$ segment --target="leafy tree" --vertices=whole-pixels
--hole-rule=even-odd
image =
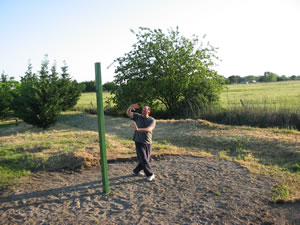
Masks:
[[[13,106],[16,116],[22,119],[26,122],[33,125],[44,129],[54,124],[57,120],[61,112],[73,106],[75,100],[79,98],[81,90],[75,90],[76,85],[70,79],[65,65],[61,77],[59,75],[56,70],[56,64],[54,63],[50,71],[48,70],[49,62],[46,55],[42,62],[40,71],[38,71],[38,75],[32,72],[32,66],[30,63],[24,77],[21,78],[21,84],[16,94]]]
[[[258,78],[256,76],[252,75],[249,75],[245,77],[245,81],[248,82],[253,82],[257,80]]]
[[[180,115],[188,116],[198,114],[202,108],[218,102],[219,94],[222,88],[223,78],[214,71],[211,67],[215,65],[214,60],[218,58],[215,56],[216,49],[208,44],[200,43],[198,37],[194,35],[191,40],[180,35],[177,26],[177,30],[169,29],[167,34],[163,33],[161,29],[140,28],[138,33],[132,32],[136,35],[137,41],[133,46],[133,49],[122,57],[117,58],[114,62],[116,67],[115,71],[116,75],[114,81],[117,88],[113,91],[115,95],[114,100],[119,109],[123,110],[131,103],[135,102],[149,105],[155,109],[160,101],[166,108],[166,109],[174,115]]]
[[[261,82],[276,82],[277,80],[278,75],[274,73],[270,72],[266,72],[265,71],[264,76],[260,77],[259,80]]]
[[[117,87],[115,83],[113,82],[107,82],[103,84],[103,91],[113,92]]]
[[[228,78],[230,82],[228,83],[232,84],[239,83],[241,82],[241,77],[237,75],[231,75],[233,76],[229,76]]]
[[[84,86],[83,92],[96,92],[96,81],[94,80],[90,81],[86,81],[79,83]]]
[[[1,77],[0,82],[4,83],[8,81],[8,76],[9,75],[5,74],[4,70],[1,75]]]
[[[278,76],[277,79],[277,81],[285,81],[290,80],[287,76],[283,75],[282,76]]]
[[[297,78],[297,76],[295,75],[293,75],[289,78],[292,80],[296,80]]]
[[[0,119],[4,119],[8,116],[10,111],[11,111],[11,104],[13,100],[13,94],[16,90],[17,85],[18,87],[18,82],[13,79],[15,78],[11,77],[9,79],[8,75],[5,74],[5,72],[2,72],[0,82]]]

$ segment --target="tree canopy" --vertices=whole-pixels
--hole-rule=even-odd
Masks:
[[[132,50],[114,61],[116,75],[114,81],[117,86],[113,91],[115,95],[114,100],[119,109],[125,109],[129,104],[133,103],[146,104],[155,109],[159,104],[163,104],[168,111],[175,115],[181,114],[187,117],[199,112],[202,108],[215,103],[219,100],[219,96],[224,80],[216,71],[212,69],[217,58],[216,53],[216,49],[208,43],[203,43],[195,34],[191,40],[181,35],[177,26],[176,30],[171,29],[166,33],[159,29],[139,28],[138,32],[131,31],[137,37],[137,42],[132,46]]]

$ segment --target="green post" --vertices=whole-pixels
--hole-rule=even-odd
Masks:
[[[97,62],[96,64],[95,62],[96,83],[97,106],[97,111],[99,138],[100,154],[100,158],[102,177],[103,189],[104,193],[108,194],[110,192],[109,188],[108,175],[108,169],[106,151],[105,135],[104,116],[103,100],[102,91],[101,70],[101,66],[99,62]]]

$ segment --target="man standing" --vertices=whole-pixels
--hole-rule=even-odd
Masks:
[[[139,175],[140,171],[144,171],[148,181],[152,181],[155,177],[150,164],[150,160],[152,149],[152,131],[155,127],[156,123],[155,119],[149,116],[150,114],[150,107],[145,105],[142,111],[142,114],[131,112],[140,107],[136,104],[133,104],[128,107],[126,114],[134,121],[134,126],[135,130],[133,140],[135,141],[137,157],[139,162],[137,166],[133,171],[133,175]]]

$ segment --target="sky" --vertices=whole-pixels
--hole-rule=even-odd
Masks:
[[[0,0],[0,71],[18,80],[24,75],[30,59],[34,72],[40,70],[41,62],[47,53],[51,65],[56,62],[59,73],[64,61],[68,64],[71,77],[79,82],[94,80],[95,74],[94,63],[101,62],[102,84],[114,80],[114,66],[108,68],[115,59],[123,56],[132,49],[132,45],[137,41],[135,35],[131,33],[130,28],[137,32],[139,27],[158,28],[167,33],[168,29],[175,29],[178,25],[180,34],[188,38],[195,34],[201,39],[206,34],[205,40],[218,49],[217,55],[221,60],[214,69],[220,74],[226,77],[233,75],[245,76],[250,75],[262,75],[267,71],[286,76],[300,75],[300,31],[299,27],[300,17],[300,0],[83,0]]]

